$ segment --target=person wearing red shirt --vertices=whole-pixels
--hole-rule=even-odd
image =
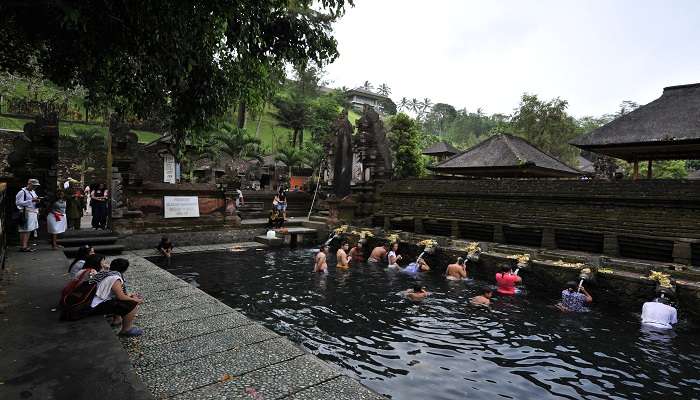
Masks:
[[[500,272],[495,275],[496,280],[497,284],[497,291],[499,294],[510,295],[514,295],[516,292],[516,284],[522,282],[522,278],[512,272],[512,268],[507,265],[503,265]]]

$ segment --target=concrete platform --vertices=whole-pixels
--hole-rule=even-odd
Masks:
[[[284,245],[284,238],[280,237],[269,238],[265,235],[260,235],[255,237],[255,240],[260,243],[270,247],[280,247]]]
[[[130,290],[142,293],[146,300],[139,310],[136,324],[145,329],[145,334],[139,338],[121,339],[137,374],[156,398],[193,399],[272,399],[288,398],[317,400],[385,399],[281,336],[253,321],[214,298],[182,281],[143,258],[142,252],[129,252],[124,256],[132,262],[127,274],[127,280]],[[197,246],[181,247],[182,252],[199,251]],[[248,243],[248,248],[262,246],[257,243]]]

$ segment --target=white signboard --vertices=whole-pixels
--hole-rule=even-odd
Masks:
[[[199,205],[197,196],[164,196],[163,205],[164,203],[164,218],[176,218],[199,217]]]
[[[175,160],[173,155],[169,154],[163,154],[164,178],[164,183],[176,183],[176,173]]]

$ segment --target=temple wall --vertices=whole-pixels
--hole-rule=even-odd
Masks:
[[[682,180],[620,181],[574,180],[416,180],[389,181],[381,190],[382,203],[373,220],[374,225],[407,231],[518,245],[583,251],[608,255],[696,265],[700,265],[700,182]]]

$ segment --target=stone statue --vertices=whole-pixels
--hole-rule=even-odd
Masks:
[[[377,112],[372,107],[365,107],[362,117],[357,122],[359,134],[359,142],[356,148],[363,157],[361,161],[365,171],[365,180],[370,181],[385,181],[391,178],[393,174],[392,167],[392,161],[389,144],[384,126]]]
[[[594,162],[595,178],[603,180],[612,180],[618,167],[616,161],[611,157],[600,154],[597,154]]]
[[[353,128],[348,119],[347,112],[344,112],[339,119],[335,122],[334,127],[336,134],[334,150],[334,169],[333,167],[334,192],[335,196],[340,199],[346,197],[351,194],[352,167],[353,159],[352,138]]]

